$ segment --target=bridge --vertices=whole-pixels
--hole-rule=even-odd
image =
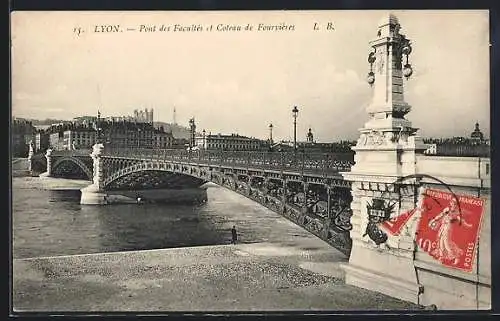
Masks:
[[[90,201],[82,195],[82,203],[107,204],[106,192],[124,190],[165,189],[177,189],[199,187],[208,182],[214,183],[243,195],[280,214],[314,234],[348,255],[351,247],[349,232],[352,227],[350,221],[351,183],[343,179],[339,172],[349,171],[354,162],[352,153],[307,153],[302,151],[258,152],[203,150],[155,149],[118,149],[103,145],[96,145],[93,150],[48,151],[46,155],[47,175],[58,177],[79,176],[93,181],[94,191],[98,191],[102,197],[94,198]]]

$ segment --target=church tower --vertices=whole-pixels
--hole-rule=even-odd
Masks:
[[[306,142],[310,144],[314,143],[314,136],[311,129],[310,127],[306,136]]]
[[[484,140],[484,136],[480,129],[479,124],[480,123],[476,122],[474,131],[470,135],[473,140],[476,141],[482,142]]]

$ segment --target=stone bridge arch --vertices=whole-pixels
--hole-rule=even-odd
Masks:
[[[81,160],[77,157],[70,156],[66,156],[64,157],[58,158],[51,166],[51,171],[54,172],[59,166],[65,162],[71,162],[75,164],[84,172],[88,179],[88,180],[92,180],[93,176],[93,173],[91,169],[89,169],[87,165]]]
[[[47,161],[45,155],[46,154],[40,153],[33,155],[30,161],[31,161],[31,167],[34,172],[38,173],[42,173],[46,171],[47,169]]]

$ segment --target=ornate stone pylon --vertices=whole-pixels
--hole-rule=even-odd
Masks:
[[[417,130],[406,117],[411,108],[404,98],[404,77],[409,78],[413,72],[407,58],[412,50],[410,42],[400,31],[401,27],[396,16],[390,14],[382,19],[374,33],[374,40],[370,42],[372,50],[368,58],[370,69],[367,80],[373,89],[372,99],[367,109],[370,118],[360,130],[360,136],[355,147],[355,163],[350,172],[342,173],[346,180],[352,181],[352,192],[353,199],[351,206],[353,213],[351,220],[353,227],[351,232],[352,246],[349,264],[345,265],[346,283],[387,294],[394,297],[417,303],[421,288],[418,282],[413,262],[414,245],[412,231],[407,229],[397,236],[388,235],[378,228],[381,221],[400,215],[416,206],[416,180],[406,178],[417,173],[416,156],[427,148],[416,134]]]
[[[91,205],[98,205],[107,204],[107,196],[103,189],[103,171],[102,158],[101,156],[104,148],[103,144],[98,143],[93,146],[93,150],[90,155],[93,160],[93,184],[81,189],[81,197],[80,204]]]
[[[32,160],[34,153],[33,143],[34,142],[30,141],[29,146],[29,150],[27,159],[28,161],[28,169],[31,175],[32,173]]]
[[[46,150],[45,158],[46,157],[47,168],[46,172],[43,173],[38,176],[43,177],[49,177],[51,176],[52,158],[52,148],[51,150],[50,148]]]

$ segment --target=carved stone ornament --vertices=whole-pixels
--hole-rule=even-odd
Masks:
[[[385,143],[385,136],[382,132],[378,131],[373,131],[368,134],[367,135],[367,139],[365,145],[373,145],[377,146],[382,145]]]
[[[365,134],[361,134],[357,142],[358,147],[359,146],[363,146],[367,144],[367,135]]]
[[[399,138],[399,142],[400,144],[404,144],[408,142],[409,135],[407,134],[409,133],[402,133]]]
[[[383,222],[389,220],[396,204],[395,202],[391,202],[383,199],[379,199],[373,198],[371,204],[367,202],[367,206],[368,222],[363,237],[368,236],[377,246],[384,243],[388,240],[388,236],[384,231],[380,229],[378,225]]]

